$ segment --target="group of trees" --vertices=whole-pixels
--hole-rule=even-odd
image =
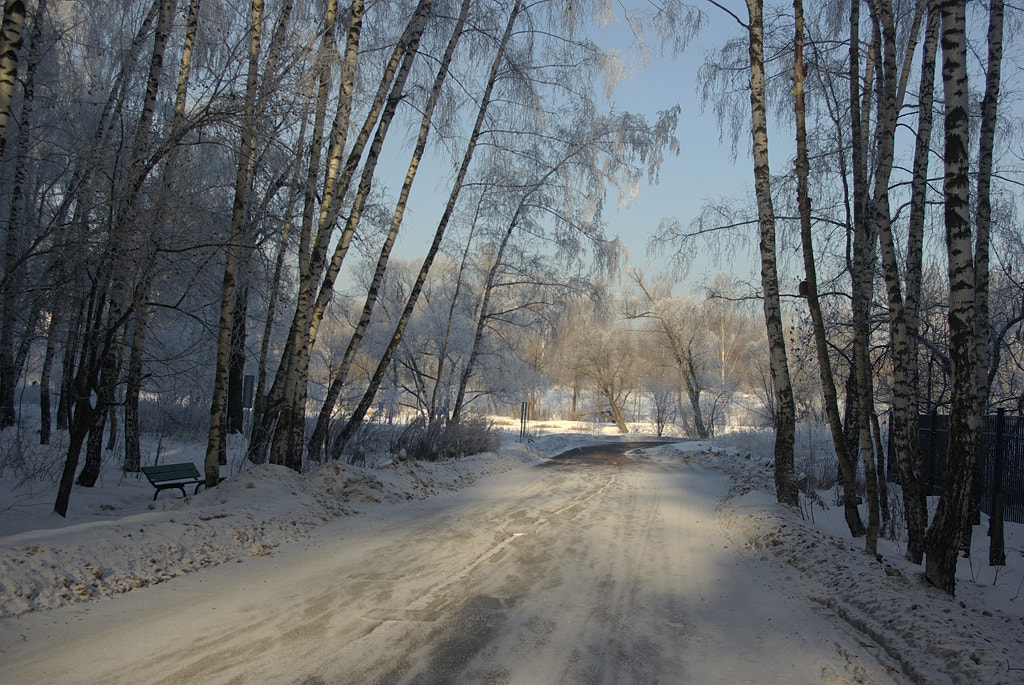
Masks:
[[[767,6],[760,0],[747,0],[747,13],[728,13],[744,32],[707,61],[701,75],[704,92],[735,137],[749,131],[753,150],[756,221],[734,212],[723,221],[706,211],[692,226],[666,225],[660,236],[684,248],[717,226],[728,231],[752,221],[759,227],[763,298],[778,419],[774,469],[779,500],[793,505],[798,495],[793,470],[793,348],[784,331],[785,312],[807,318],[807,344],[817,361],[823,413],[831,429],[845,491],[847,523],[853,535],[865,535],[867,551],[875,554],[880,524],[884,453],[877,412],[886,405],[892,416],[893,454],[900,476],[910,561],[924,563],[927,578],[952,593],[957,553],[968,518],[969,494],[983,413],[997,403],[1020,408],[1019,336],[1022,286],[1012,267],[1020,259],[1020,228],[1015,213],[1020,191],[1019,120],[1000,106],[1004,8],[1001,0],[967,4],[964,0],[874,0],[819,4],[806,13],[802,1]],[[918,414],[942,404],[952,416],[943,495],[930,523],[923,492]],[[786,149],[795,149],[793,171],[773,176],[768,155],[769,113],[776,115]],[[788,284],[779,271],[780,245],[798,245],[804,269]],[[867,522],[862,521],[854,499],[858,461],[866,482]]]
[[[1012,266],[1024,252],[1015,215],[1018,158],[1006,141],[1021,130],[1000,109],[1003,1],[875,0],[782,6],[747,0],[745,13],[718,2],[695,8],[674,0],[625,12],[635,34],[682,48],[702,22],[702,11],[726,12],[743,33],[710,56],[700,76],[704,97],[753,156],[755,207],[723,202],[688,226],[667,222],[656,240],[686,256],[694,241],[719,227],[758,228],[764,332],[756,334],[724,282],[703,302],[674,295],[670,286],[630,272],[618,300],[607,296],[590,269],[613,273],[623,250],[604,234],[602,216],[609,189],[627,199],[676,144],[677,108],[650,119],[604,107],[599,90],[621,76],[618,61],[588,40],[583,27],[604,5],[543,0],[275,0],[151,0],[78,3],[6,0],[0,32],[0,218],[4,226],[4,264],[0,290],[0,429],[15,422],[15,389],[30,366],[39,373],[41,441],[49,441],[53,422],[69,435],[56,512],[66,514],[72,482],[95,483],[105,440],[123,433],[125,469],[138,470],[145,398],[209,410],[205,475],[216,484],[228,433],[243,430],[243,378],[256,377],[247,457],[292,467],[342,452],[368,416],[403,405],[430,420],[457,423],[473,401],[518,402],[548,383],[572,392],[572,414],[581,414],[583,392],[624,429],[627,401],[642,393],[659,426],[675,411],[701,436],[712,434],[733,396],[767,391],[761,404],[776,429],[775,476],[780,502],[797,503],[793,448],[797,412],[814,407],[830,425],[844,483],[847,523],[873,553],[879,529],[880,405],[890,406],[912,561],[927,559],[927,576],[950,592],[982,413],[996,402],[1021,410],[1021,285]],[[920,481],[917,411],[944,404],[953,416],[946,490],[929,527]],[[416,208],[414,229],[424,256],[410,262],[393,258],[414,190],[434,182],[434,204]],[[769,119],[793,131],[795,165],[782,176],[769,165]],[[785,245],[799,245],[803,269],[789,281],[778,254]],[[857,464],[867,480],[868,522],[856,507]],[[806,316],[798,336],[786,328]]]
[[[539,367],[545,383],[571,397],[569,407],[561,407],[561,416],[574,420],[586,419],[612,421],[625,434],[628,421],[653,422],[659,435],[669,425],[677,425],[695,437],[710,438],[736,413],[746,409],[745,398],[758,398],[762,389],[758,381],[766,347],[756,319],[743,302],[731,302],[714,289],[703,299],[675,294],[671,283],[663,279],[648,283],[640,272],[630,268],[618,291],[603,290],[599,297],[580,297],[567,302],[547,338],[555,341],[555,349]],[[759,398],[752,403],[762,407],[768,403]],[[724,278],[718,279],[718,286],[728,286]],[[771,418],[761,417],[766,425]]]
[[[509,392],[507,378],[527,378],[523,342],[556,302],[583,291],[591,264],[611,265],[621,247],[605,236],[601,216],[610,187],[627,199],[673,147],[678,108],[649,119],[602,105],[602,89],[620,77],[619,63],[581,32],[595,10],[547,0],[251,1],[243,5],[216,0],[67,3],[9,0],[4,5],[0,55],[0,220],[5,225],[0,332],[0,427],[15,423],[15,389],[30,368],[40,389],[40,439],[49,441],[52,424],[68,431],[66,459],[55,510],[66,514],[72,483],[94,484],[105,444],[123,433],[125,469],[139,469],[141,417],[149,400],[209,409],[206,481],[217,483],[228,433],[243,430],[243,380],[255,376],[248,458],[301,468],[305,460],[339,453],[374,409],[402,402],[428,417],[456,423],[475,398]],[[413,236],[425,256],[412,262],[391,260],[415,186],[434,183],[434,202],[418,205]],[[416,183],[423,166],[431,179]]]

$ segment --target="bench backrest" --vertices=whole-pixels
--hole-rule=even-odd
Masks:
[[[142,471],[152,483],[191,479],[200,479],[201,475],[193,463],[188,462],[186,463],[167,464],[152,466],[146,466],[142,467]]]

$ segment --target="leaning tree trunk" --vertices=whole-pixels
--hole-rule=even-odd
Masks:
[[[505,53],[511,39],[513,27],[522,8],[522,0],[516,0],[491,67],[488,79],[464,156],[443,214],[435,232],[435,236],[421,267],[395,330],[377,366],[366,391],[339,437],[339,445],[342,449],[360,425],[371,405],[393,355],[399,345],[437,253],[459,196],[480,136],[492,94]]]
[[[325,252],[318,251],[320,244],[315,247],[310,269],[312,273],[324,275],[314,299],[312,289],[304,293],[301,305],[306,309],[302,327],[295,329],[289,372],[285,385],[285,403],[281,410],[281,418],[271,444],[271,462],[285,464],[295,469],[301,468],[301,456],[304,445],[305,409],[309,361],[327,305],[333,296],[334,285],[349,246],[362,217],[362,209],[369,195],[382,148],[398,107],[404,96],[405,84],[413,66],[419,43],[432,7],[432,0],[422,0],[407,30],[401,66],[396,75],[366,160],[356,194],[351,205],[348,220],[329,262],[324,262]],[[321,210],[320,227],[321,234],[336,221],[341,197],[339,193],[337,203],[325,202]],[[331,156],[330,168],[336,170],[341,158],[341,151],[339,147]],[[337,183],[328,181],[327,188],[336,187]],[[342,177],[346,176],[349,169],[347,165]],[[344,177],[340,182],[347,183]]]
[[[981,421],[978,411],[976,371],[977,363],[977,331],[976,287],[970,211],[969,164],[969,107],[965,0],[953,1],[942,4],[942,31],[943,81],[945,104],[945,173],[944,182],[946,239],[950,300],[948,316],[952,386],[947,459],[941,497],[933,520],[926,536],[925,578],[949,594],[955,594],[956,564],[962,533],[967,522],[969,499]]]
[[[417,140],[397,202],[388,233],[382,246],[360,318],[351,336],[339,369],[330,385],[315,428],[308,445],[310,458],[318,458],[327,440],[329,422],[342,387],[347,379],[348,373],[372,317],[393,247],[402,224],[408,200],[426,145],[432,122],[433,114],[440,97],[457,46],[462,35],[471,4],[470,0],[463,0],[459,15],[442,59],[423,112]],[[349,220],[358,222],[364,196],[361,188]]]
[[[804,86],[805,68],[803,57],[804,36],[803,29],[803,9],[802,0],[794,0],[796,31],[794,81],[794,103],[797,151],[795,167],[797,175],[797,192],[808,308],[810,314],[827,418],[842,474],[844,510],[847,526],[854,537],[863,535],[865,531],[856,502],[856,492],[852,486],[855,482],[855,471],[846,440],[838,407],[838,395],[828,351],[828,345],[818,291],[811,222],[811,206],[808,187],[809,167],[806,138],[806,111]]]
[[[799,494],[794,473],[795,405],[788,364],[782,315],[777,263],[775,218],[771,195],[766,108],[763,33],[763,0],[747,0],[749,19],[748,29],[750,66],[750,95],[754,166],[754,181],[760,231],[761,278],[763,293],[763,303],[769,348],[771,378],[777,404],[778,422],[774,449],[776,494],[779,502],[793,506],[799,504]]]

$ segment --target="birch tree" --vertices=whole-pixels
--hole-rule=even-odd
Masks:
[[[353,331],[339,368],[329,388],[308,446],[311,458],[317,459],[326,440],[328,423],[339,394],[347,379],[350,367],[372,317],[391,253],[401,227],[410,192],[425,150],[434,112],[442,92],[457,47],[464,30],[471,5],[469,0],[463,0],[458,17],[442,58],[422,115],[418,136],[386,237],[380,250],[375,269],[359,321]],[[352,213],[349,222],[359,215]]]
[[[217,341],[216,364],[210,414],[210,423],[204,465],[206,487],[215,487],[220,479],[220,456],[225,438],[228,370],[231,341],[232,311],[236,293],[236,277],[255,157],[257,127],[256,106],[263,17],[263,0],[252,0],[248,28],[248,65],[244,98],[243,114],[229,236],[227,243],[221,298]]]
[[[309,230],[310,202],[316,167],[312,165],[307,185],[307,207],[300,236],[300,277],[299,294],[284,354],[266,401],[266,408],[250,443],[249,456],[260,462],[269,441],[272,462],[301,467],[304,430],[305,402],[310,352],[316,341],[317,329],[334,291],[334,284],[358,226],[362,204],[369,194],[380,152],[403,94],[416,52],[432,8],[431,0],[421,0],[417,6],[392,52],[362,126],[343,165],[344,154],[362,16],[362,3],[356,2],[350,15],[340,96],[332,130],[316,237]],[[351,181],[375,126],[377,130],[367,156],[346,225],[338,238],[333,254],[327,252]]]
[[[925,574],[929,581],[949,594],[954,594],[956,565],[960,539],[967,522],[969,497],[981,421],[977,396],[978,334],[977,289],[972,227],[969,206],[969,117],[965,2],[953,0],[941,4],[942,75],[945,107],[944,134],[944,212],[950,296],[948,319],[950,342],[949,358],[952,372],[952,392],[947,460],[941,498],[926,537]]]
[[[988,285],[990,227],[989,198],[992,163],[992,145],[999,90],[1002,44],[1003,6],[998,0],[989,7],[987,79],[982,108],[978,207],[976,232],[971,222],[969,160],[970,141],[967,62],[966,3],[954,1],[941,4],[942,75],[945,106],[944,134],[945,177],[943,182],[949,300],[949,358],[952,381],[948,449],[941,497],[925,541],[925,575],[930,582],[950,594],[955,594],[956,563],[960,542],[968,523],[968,508],[987,389],[988,358],[989,354]]]
[[[754,186],[757,202],[760,243],[762,296],[769,347],[771,380],[776,400],[776,408],[778,420],[774,447],[776,495],[780,503],[797,506],[799,496],[794,472],[795,406],[789,372],[781,305],[778,272],[775,217],[771,192],[765,89],[763,26],[763,4],[761,0],[747,0],[749,22],[747,26],[750,79],[751,133],[753,142],[754,174]]]
[[[435,231],[434,238],[425,256],[415,283],[390,341],[379,362],[368,387],[341,434],[339,443],[343,446],[362,422],[371,405],[393,355],[401,339],[438,251],[459,196],[476,148],[498,76],[516,21],[522,8],[522,0],[515,0],[503,34],[500,39],[489,73],[466,149],[443,213]]]
[[[14,392],[18,370],[15,363],[14,340],[18,292],[15,279],[20,251],[19,228],[16,221],[9,220],[5,236],[4,259],[4,275],[0,289],[0,389],[0,429],[13,425],[15,421]],[[25,20],[25,7],[22,0],[10,0],[5,3],[2,23],[0,27],[0,163],[5,157],[8,123],[11,117],[11,105],[18,73],[18,66]]]

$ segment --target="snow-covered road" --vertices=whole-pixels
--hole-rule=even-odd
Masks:
[[[732,550],[711,516],[729,482],[722,474],[688,465],[616,457],[608,446],[602,454],[577,450],[572,457],[491,476],[465,489],[419,501],[383,506],[321,526],[311,541],[283,545],[268,556],[223,565],[101,601],[23,615],[0,623],[0,681],[12,683],[73,682],[190,683],[734,683],[893,682],[893,671],[878,661],[878,648],[863,643],[848,626],[809,604],[783,569]]]

